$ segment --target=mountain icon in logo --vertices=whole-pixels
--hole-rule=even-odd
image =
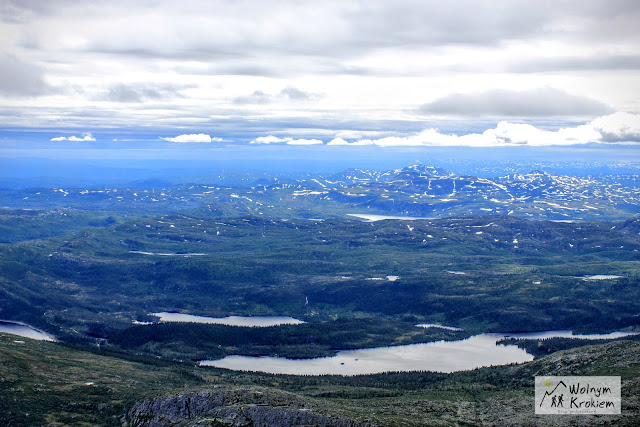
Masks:
[[[566,389],[567,388],[566,384],[562,381],[560,381],[553,389],[551,392],[547,391],[545,391],[544,395],[540,403],[541,408],[547,396],[552,396],[552,406],[557,406],[558,402],[562,402],[562,398],[561,397],[558,401],[555,395],[557,388],[561,386],[562,386]],[[548,380],[544,382],[546,386],[552,386],[552,381]]]

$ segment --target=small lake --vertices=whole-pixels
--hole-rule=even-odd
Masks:
[[[306,322],[287,316],[230,316],[222,318],[217,318],[202,316],[198,316],[179,313],[159,312],[152,315],[159,317],[161,322],[186,322],[210,324],[219,324],[231,326],[252,327],[265,327],[283,325],[300,324]]]
[[[429,328],[433,328],[449,330],[454,331],[462,331],[463,329],[462,328],[447,326],[441,325],[439,324],[423,323],[421,324],[417,324],[416,327]]]
[[[208,254],[204,253],[160,253],[152,252],[138,251],[130,250],[129,253],[146,255],[155,256],[179,256],[183,257],[200,256],[205,256]]]
[[[367,220],[368,221],[373,222],[383,220],[414,220],[435,219],[433,218],[420,217],[398,216],[378,215],[372,214],[346,214],[349,216]]]
[[[415,371],[428,371],[448,373],[490,366],[529,362],[533,360],[533,356],[517,346],[496,344],[502,338],[537,339],[556,337],[568,337],[589,339],[614,338],[633,334],[623,332],[601,335],[572,335],[571,331],[543,331],[528,333],[487,333],[456,341],[441,341],[428,343],[378,348],[339,351],[335,356],[310,359],[289,359],[277,357],[253,357],[233,355],[219,360],[207,360],[199,362],[201,366],[211,366],[243,371],[255,371],[278,374],[311,375],[353,375],[400,371],[404,372]]]
[[[43,332],[22,323],[13,322],[5,321],[0,321],[0,332],[2,332],[20,336],[37,340],[50,341],[55,341],[55,338]]]
[[[622,278],[622,276],[616,275],[607,275],[599,274],[597,275],[586,276],[580,277],[584,280],[610,280]]]

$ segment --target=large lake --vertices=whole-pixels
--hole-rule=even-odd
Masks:
[[[202,316],[197,316],[179,313],[159,312],[152,315],[159,317],[161,322],[186,322],[212,324],[219,324],[231,326],[254,327],[265,327],[289,324],[300,324],[305,322],[298,319],[286,316],[229,316],[222,318],[217,318]]]
[[[55,338],[43,332],[29,326],[25,324],[13,322],[5,321],[0,321],[0,332],[3,332],[37,340],[51,341],[55,341]]]
[[[610,339],[632,334],[623,332],[601,335],[574,335],[569,331],[545,331],[541,332],[516,334],[500,333],[489,333],[473,336],[467,339],[455,341],[441,341],[429,343],[367,349],[339,351],[335,356],[311,359],[289,359],[277,357],[253,357],[233,355],[219,360],[201,360],[200,365],[244,371],[255,371],[278,374],[311,375],[353,375],[400,371],[428,371],[449,373],[489,366],[528,362],[534,359],[532,355],[514,345],[498,345],[497,341],[509,337],[523,339],[538,339],[554,337],[568,337],[590,339],[606,338]]]

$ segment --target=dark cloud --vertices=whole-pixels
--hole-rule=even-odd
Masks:
[[[3,54],[0,58],[0,93],[10,96],[38,96],[56,92],[54,88],[44,81],[44,70],[38,66],[24,62],[14,57]]]
[[[142,98],[140,93],[129,86],[123,84],[119,84],[110,88],[106,96],[107,100],[118,102],[141,102]]]
[[[183,96],[179,93],[179,89],[171,85],[158,85],[154,86],[150,85],[132,84],[118,84],[109,88],[109,89],[105,96],[105,99],[116,102],[141,102],[150,99],[154,100],[165,99],[169,99]]]
[[[229,75],[248,76],[271,77],[280,77],[287,74],[277,67],[270,65],[264,65],[256,63],[245,65],[231,61],[228,63],[215,61],[203,63],[203,57],[199,57],[196,61],[197,65],[186,63],[182,63],[173,67],[173,70],[178,73],[199,76],[222,76]]]
[[[282,76],[284,73],[276,67],[264,66],[258,64],[246,65],[237,64],[239,65],[230,65],[211,67],[207,74],[222,75],[236,75],[251,76],[272,77]]]
[[[23,23],[33,18],[33,15],[48,15],[54,13],[56,10],[56,6],[53,2],[45,0],[3,0],[0,4],[0,20],[9,23]]]
[[[303,91],[293,86],[289,86],[282,89],[277,95],[270,94],[263,91],[257,90],[250,95],[240,96],[233,99],[232,103],[241,105],[248,104],[269,104],[281,100],[286,100],[296,102],[306,101],[318,98],[318,94]]]
[[[533,60],[521,61],[510,67],[509,71],[522,73],[539,72],[571,71],[592,70],[640,70],[640,55],[606,55],[602,56],[596,55],[588,57],[578,57],[566,56],[558,58],[541,58]]]
[[[636,115],[622,112],[619,112],[614,114],[598,118],[592,121],[589,125],[595,130],[601,134],[603,142],[609,143],[626,142],[631,142],[640,143],[640,115]]]
[[[494,90],[477,94],[453,94],[423,105],[419,109],[420,113],[437,115],[519,117],[552,116],[596,116],[610,113],[614,110],[602,102],[585,97],[572,95],[554,88],[542,88],[533,90],[519,92],[504,90]]]
[[[233,99],[233,104],[268,104],[273,101],[273,97],[265,92],[258,90],[249,95],[237,97]]]
[[[237,51],[217,46],[212,42],[211,46],[205,47],[195,47],[191,45],[179,45],[159,47],[149,45],[142,40],[133,43],[139,43],[137,47],[109,45],[104,42],[96,42],[84,50],[88,53],[92,53],[109,54],[121,56],[129,56],[138,59],[169,59],[203,61],[234,59],[244,58],[243,54]],[[249,70],[253,67],[248,66]]]
[[[288,99],[292,101],[304,101],[313,99],[317,97],[317,95],[307,92],[301,90],[297,88],[289,86],[285,88],[280,91],[280,96]]]
[[[607,143],[630,142],[640,143],[640,130],[636,128],[628,130],[624,129],[619,132],[611,132],[601,131],[602,137],[602,141]]]
[[[541,37],[614,40],[636,37],[637,31],[632,19],[640,13],[640,2],[627,0],[541,2],[537,0],[453,0],[446,2],[411,0],[391,2],[381,0],[358,4],[338,2],[312,2],[278,3],[258,1],[228,2],[197,2],[184,0],[178,8],[174,2],[160,2],[152,8],[147,3],[137,4],[130,8],[133,14],[159,16],[156,25],[166,25],[167,38],[161,41],[137,29],[126,37],[127,28],[119,29],[125,35],[90,40],[84,51],[136,57],[219,62],[220,70],[245,67],[249,75],[261,75],[265,72],[246,63],[252,59],[265,64],[268,57],[305,57],[305,60],[279,71],[292,73],[305,62],[322,68],[323,63],[316,60],[330,58],[345,60],[366,55],[375,49],[398,48],[424,48],[447,45],[497,46],[510,41]],[[183,15],[185,9],[203,19],[199,27],[171,21],[170,17]],[[261,25],[246,24],[261,21]]]
[[[453,44],[494,46],[508,41],[540,37],[616,39],[624,40],[637,35],[637,18],[640,11],[640,3],[633,0],[585,1],[493,0],[452,0],[445,2],[413,0],[389,3],[383,1],[367,3],[367,8],[355,8],[348,11],[346,16],[352,24],[352,35],[363,45],[373,44],[385,46],[428,46]]]
[[[110,31],[103,31],[100,36],[79,32],[87,41],[72,48],[84,54],[107,54],[121,59],[191,61],[209,65],[205,74],[224,75],[279,76],[304,75],[309,73],[367,75],[385,71],[352,65],[353,61],[379,50],[398,48],[413,50],[455,45],[496,47],[509,42],[535,39],[574,40],[633,40],[637,35],[637,19],[640,12],[640,2],[625,0],[591,1],[487,0],[453,0],[446,2],[415,0],[400,0],[393,3],[383,0],[360,3],[331,1],[323,2],[301,1],[292,3],[288,2],[241,1],[236,2],[183,0],[179,4],[171,1],[137,2],[114,0],[107,6],[89,3],[75,3],[75,7],[58,7],[60,2],[33,0],[4,0],[5,17],[19,17],[26,13],[44,15],[71,13],[75,19],[92,18],[86,22],[96,22],[104,26],[112,16],[119,24]],[[523,70],[555,66],[543,63],[522,64]],[[584,59],[585,69],[593,69],[599,57]],[[581,65],[579,61],[555,65],[563,69]],[[42,40],[25,40],[25,46],[37,46]],[[33,18],[30,31],[40,34]],[[616,70],[626,65],[612,63]],[[69,0],[63,0],[62,5],[70,5]],[[395,70],[394,74],[402,74],[402,70]]]

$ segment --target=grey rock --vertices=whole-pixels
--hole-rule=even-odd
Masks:
[[[217,387],[212,389],[194,391],[144,400],[135,404],[123,420],[123,425],[127,427],[151,427],[178,426],[183,427],[204,425],[208,422],[216,422],[232,426],[288,427],[299,426],[322,426],[353,427],[371,425],[331,414],[321,405],[307,401],[294,394],[284,392],[254,388]]]

